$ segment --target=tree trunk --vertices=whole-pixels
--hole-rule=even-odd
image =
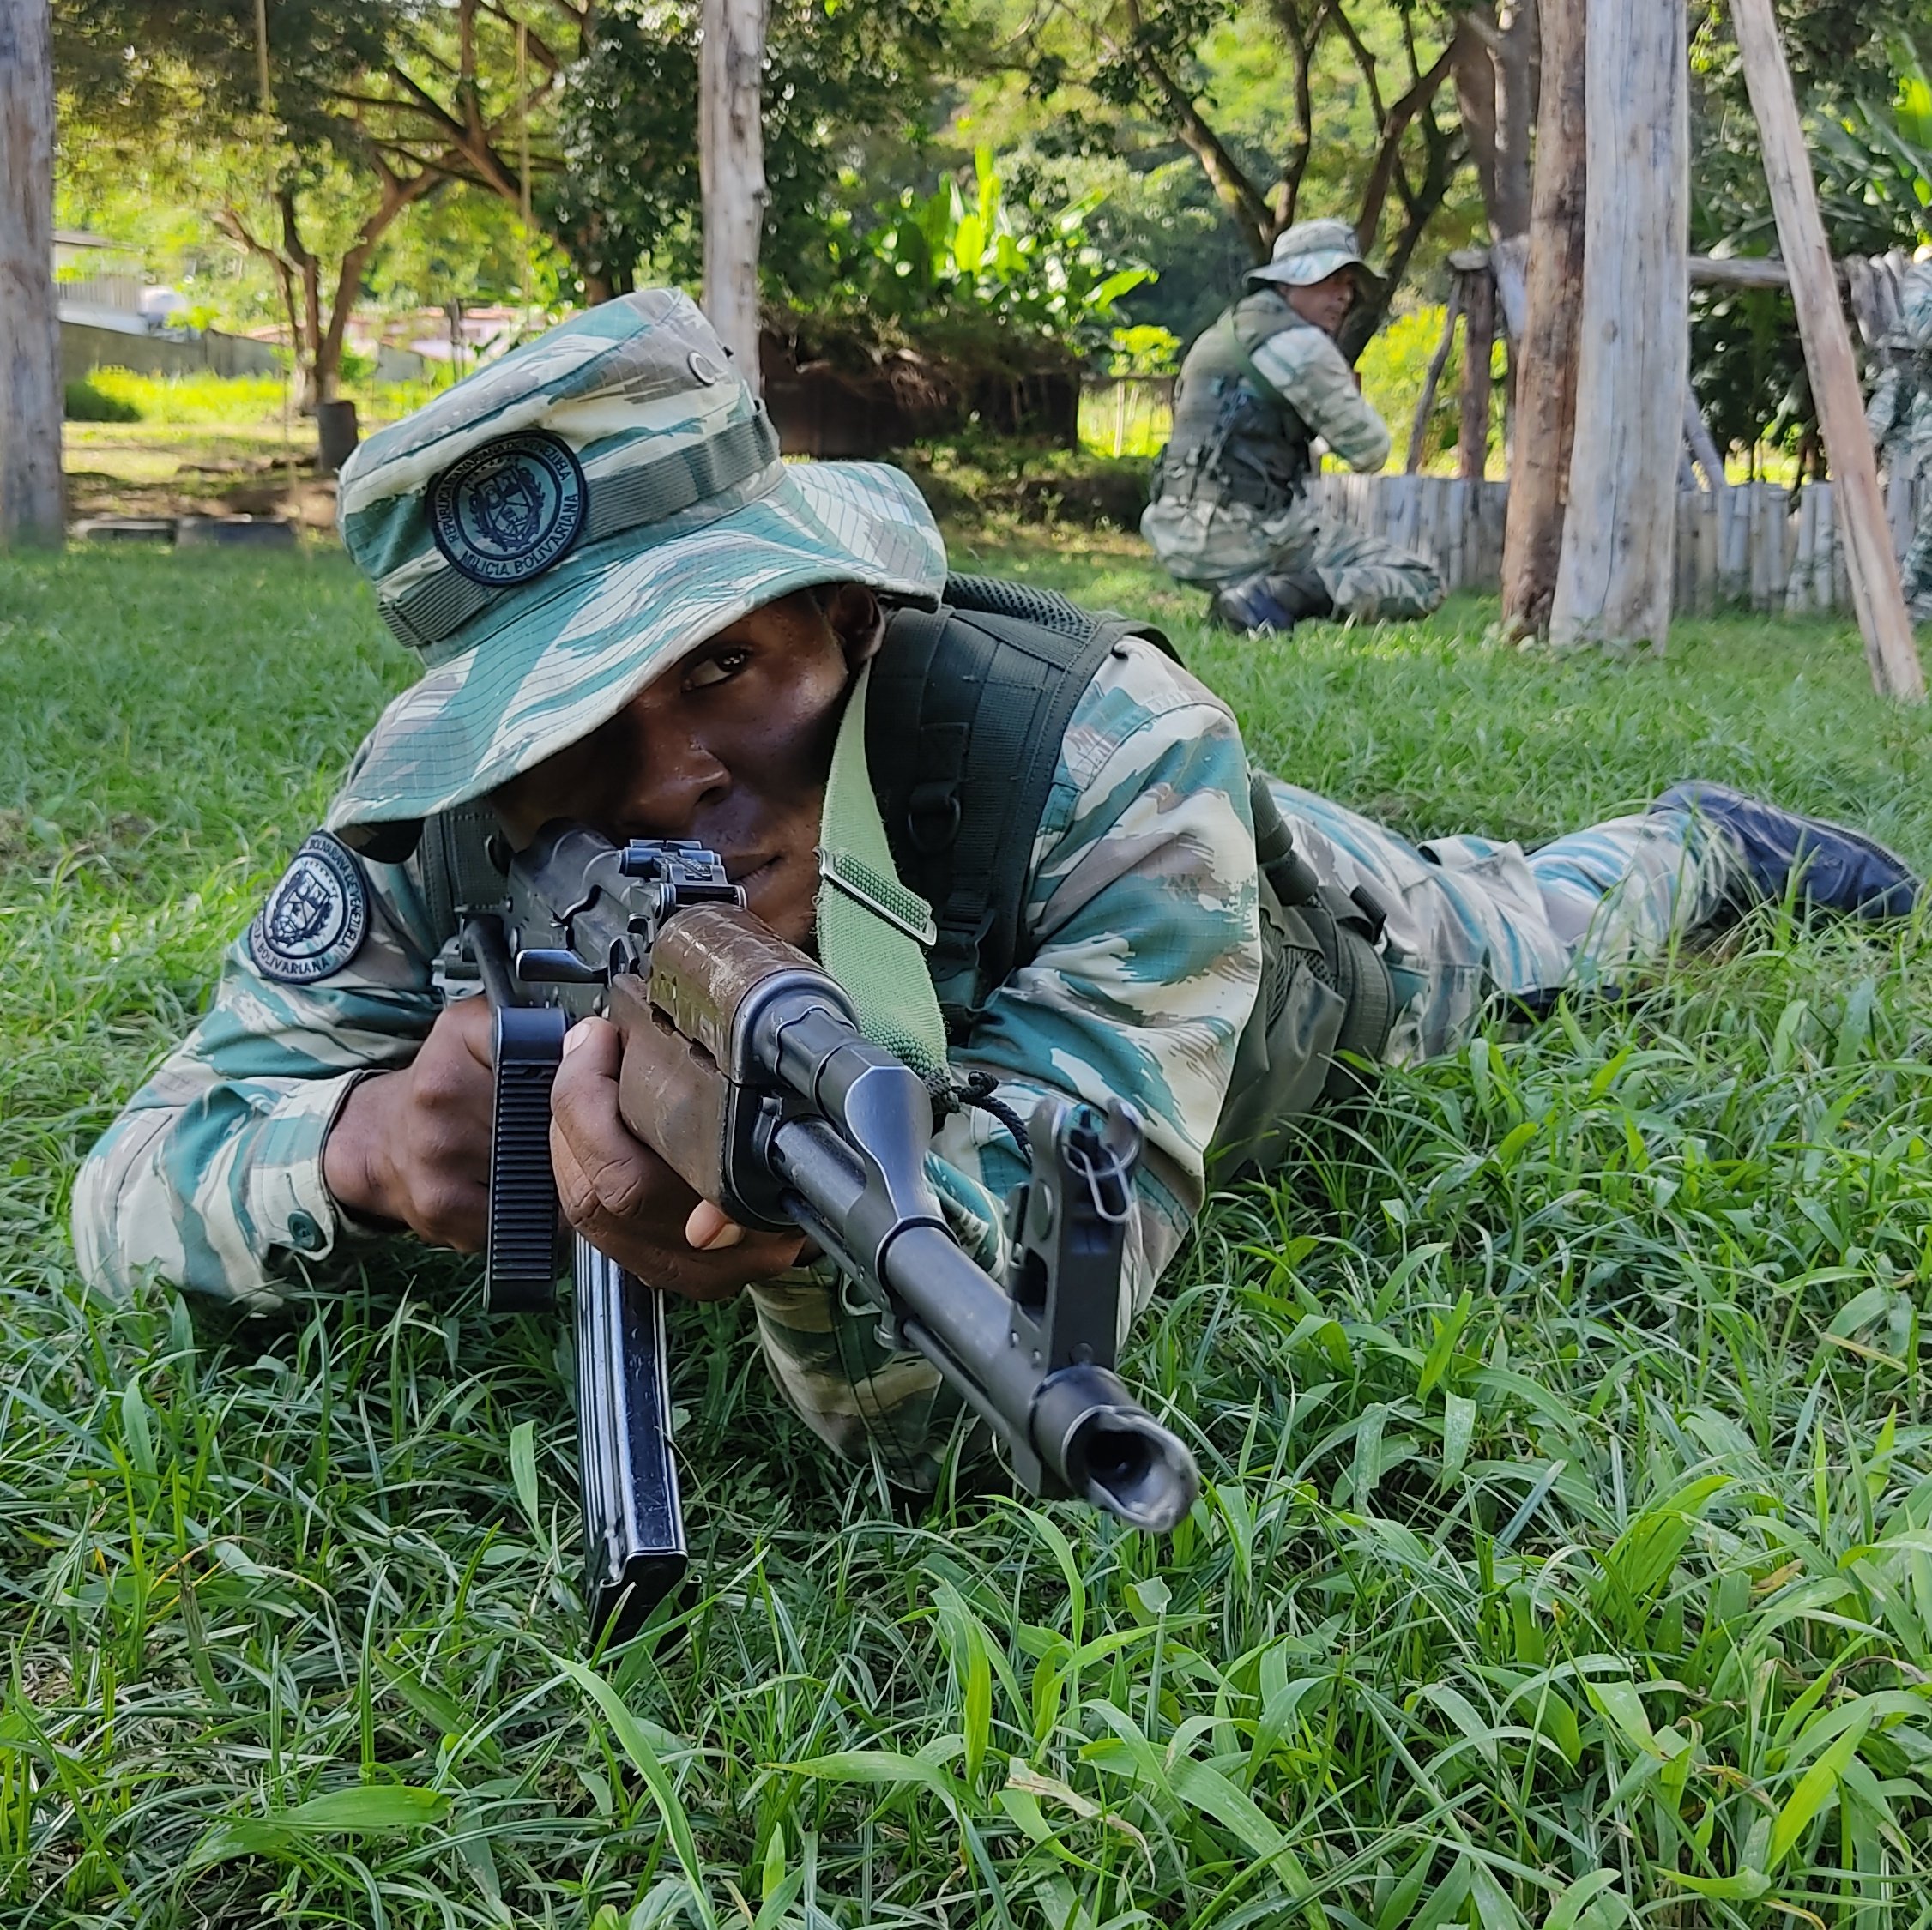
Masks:
[[[1446,311],[1443,331],[1428,366],[1416,409],[1405,462],[1405,473],[1419,474],[1427,455],[1427,440],[1440,380],[1452,353],[1458,321],[1462,317],[1463,277],[1457,275]]]
[[[1516,0],[1498,9],[1486,1],[1463,15],[1451,46],[1460,119],[1494,239],[1522,232],[1530,220],[1531,182],[1529,142],[1532,119],[1537,15],[1534,0]]]
[[[1482,479],[1486,474],[1492,389],[1492,372],[1495,313],[1495,284],[1487,267],[1464,274],[1465,327],[1458,441],[1458,475],[1464,479]]]
[[[1510,479],[1502,585],[1504,622],[1512,634],[1541,633],[1548,627],[1558,571],[1575,418],[1577,331],[1583,271],[1586,171],[1584,9],[1573,0],[1543,0],[1543,60],[1531,219],[1525,280],[1525,316],[1517,379],[1515,456]]]
[[[1497,70],[1489,45],[1497,31],[1494,8],[1486,3],[1466,13],[1458,24],[1452,45],[1457,103],[1464,134],[1484,206],[1490,215],[1493,238],[1511,231],[1496,226],[1498,134]]]
[[[1792,87],[1770,0],[1733,0],[1732,16],[1752,107],[1758,122],[1782,252],[1790,268],[1790,284],[1814,401],[1837,481],[1835,491],[1854,598],[1875,689],[1904,702],[1923,703],[1926,689],[1889,536],[1845,319],[1839,299]]]
[[[1666,643],[1670,612],[1683,394],[1687,377],[1688,83],[1685,0],[1588,0],[1585,66],[1588,187],[1576,415],[1591,429],[1573,446],[1569,497],[1549,634],[1559,645]]]
[[[1687,386],[1684,401],[1685,438],[1689,453],[1704,473],[1706,488],[1715,496],[1723,497],[1729,486],[1723,458],[1706,423],[1694,388]]]
[[[49,0],[0,0],[0,549],[27,544],[59,545],[64,539],[60,341],[52,271],[52,172],[55,118]]]
[[[761,387],[758,358],[758,257],[768,191],[764,171],[761,118],[765,24],[765,0],[703,0],[700,81],[699,137],[703,220],[703,286],[706,313],[755,392]]]
[[[1524,232],[1530,220],[1532,188],[1531,137],[1537,103],[1540,38],[1537,0],[1514,0],[1500,9],[1499,39],[1495,48],[1495,191],[1488,211],[1494,236],[1498,240]]]

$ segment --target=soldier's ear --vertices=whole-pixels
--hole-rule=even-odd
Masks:
[[[815,593],[824,617],[839,642],[850,669],[855,674],[876,654],[883,640],[885,617],[878,598],[869,587],[848,582],[826,587]]]

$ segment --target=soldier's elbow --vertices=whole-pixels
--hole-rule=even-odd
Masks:
[[[157,1198],[157,1141],[166,1136],[166,1114],[124,1114],[88,1153],[75,1176],[69,1222],[78,1272],[89,1288],[117,1300],[130,1297],[140,1280],[157,1276],[173,1284],[184,1284],[186,1244],[167,1198]]]

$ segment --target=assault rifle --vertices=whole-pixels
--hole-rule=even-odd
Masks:
[[[550,1094],[568,1024],[592,1012],[613,1020],[624,1037],[619,1101],[624,1121],[697,1191],[749,1229],[801,1230],[878,1307],[888,1341],[922,1353],[999,1438],[1023,1487],[1043,1497],[1080,1497],[1138,1529],[1164,1533],[1192,1506],[1198,1475],[1186,1448],[1144,1410],[1114,1372],[1122,1259],[1141,1134],[1130,1110],[1055,1099],[1036,1108],[1026,1129],[1029,1176],[1007,1202],[1014,1267],[1001,1282],[957,1245],[926,1173],[934,1098],[918,1074],[864,1037],[846,994],[814,962],[750,914],[717,856],[691,842],[634,841],[620,848],[577,824],[553,823],[510,859],[500,908],[467,914],[440,966],[446,991],[478,983],[495,1010],[495,1094],[485,1302],[493,1311],[545,1309],[555,1295],[558,1206],[549,1149]],[[671,1433],[663,1297],[579,1238],[575,1242],[576,1346],[588,1608],[593,1640],[608,1626],[623,1640],[683,1577],[687,1559]]]

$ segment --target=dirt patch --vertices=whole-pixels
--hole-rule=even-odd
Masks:
[[[335,491],[335,480],[263,465],[250,472],[212,471],[200,465],[184,466],[165,479],[148,481],[95,471],[70,471],[67,477],[69,518],[74,521],[105,516],[243,516],[287,519],[305,531],[320,534],[334,531]]]

